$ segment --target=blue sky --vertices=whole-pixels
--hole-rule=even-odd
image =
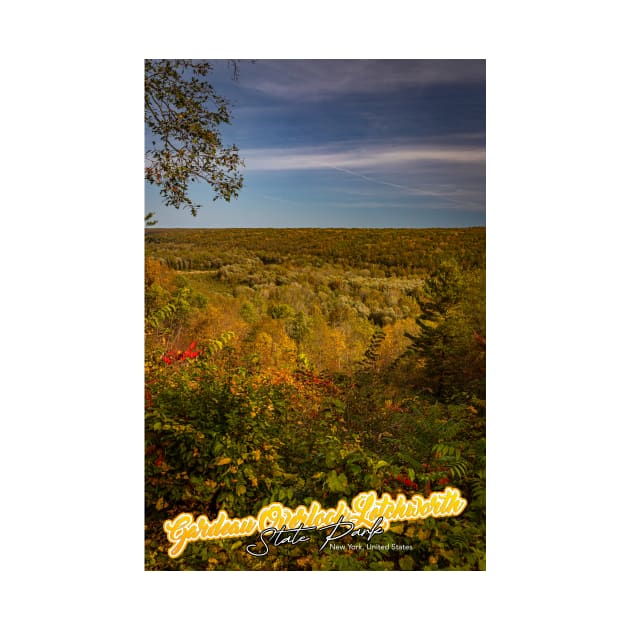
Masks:
[[[212,202],[209,185],[191,185],[192,199],[202,204],[195,218],[187,211],[164,207],[156,187],[146,185],[146,212],[155,211],[159,227],[457,227],[485,225],[485,60],[351,60],[281,61],[259,60],[240,64],[240,77],[234,82],[226,62],[216,61],[210,80],[218,92],[232,102],[232,124],[223,128],[223,142],[236,144],[244,161],[244,187],[236,200]]]

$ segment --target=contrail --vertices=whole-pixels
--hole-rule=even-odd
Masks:
[[[479,209],[477,204],[471,202],[454,199],[453,198],[438,192],[411,187],[381,180],[363,175],[359,173],[340,167],[328,166],[328,168],[349,174],[367,181],[387,186],[410,191],[423,195],[437,197],[462,205],[467,205],[476,209]]]

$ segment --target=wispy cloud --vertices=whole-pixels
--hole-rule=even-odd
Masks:
[[[401,89],[440,84],[456,84],[480,82],[485,79],[485,60],[293,60],[277,61],[263,60],[256,63],[254,68],[246,68],[242,75],[243,85],[277,98],[293,100],[312,101],[326,100],[341,95],[375,93],[386,93]]]
[[[409,193],[413,196],[428,197],[433,197],[452,202],[458,206],[462,205],[476,209],[479,209],[479,202],[471,201],[466,198],[471,196],[471,191],[434,189],[421,188],[399,184],[367,176],[361,174],[347,169],[336,168],[334,169],[370,182],[389,187]]]
[[[259,171],[335,169],[388,168],[426,162],[474,163],[482,165],[485,161],[485,149],[472,146],[443,146],[417,145],[413,146],[371,145],[363,145],[352,149],[330,146],[322,147],[270,148],[241,149],[240,154],[244,158],[247,169]]]
[[[484,178],[485,162],[485,149],[478,145],[388,143],[352,146],[348,143],[341,142],[311,147],[241,149],[241,155],[245,158],[246,170],[265,172],[335,172],[344,174],[348,183],[346,193],[353,195],[371,196],[376,202],[375,194],[387,206],[405,199],[422,198],[436,206],[464,210],[483,210],[485,206]],[[333,194],[335,183],[330,180],[319,184],[318,193]],[[274,201],[290,201],[277,197]],[[341,203],[342,199],[337,197],[336,203]]]

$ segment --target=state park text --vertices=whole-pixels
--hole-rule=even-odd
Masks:
[[[212,522],[203,514],[194,519],[191,513],[182,513],[173,519],[164,522],[163,528],[171,545],[167,554],[172,558],[180,557],[189,542],[250,536],[258,532],[287,530],[314,529],[323,530],[344,524],[346,533],[370,532],[368,540],[375,534],[387,531],[391,522],[420,520],[430,517],[438,518],[461,515],[467,504],[458,489],[449,486],[442,491],[433,493],[427,498],[415,493],[410,499],[400,493],[394,500],[387,492],[378,497],[375,491],[362,492],[354,497],[349,505],[341,499],[335,508],[325,509],[315,500],[307,507],[301,505],[293,509],[276,502],[261,508],[256,517],[232,518],[222,509]],[[334,538],[329,535],[325,543]]]

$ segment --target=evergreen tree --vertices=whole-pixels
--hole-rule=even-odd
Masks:
[[[483,272],[475,271],[464,274],[454,261],[445,261],[440,264],[436,270],[426,281],[419,301],[421,313],[416,320],[420,330],[418,335],[406,334],[412,341],[408,353],[420,357],[419,386],[427,390],[440,400],[468,400],[473,396],[485,399],[485,279]]]

